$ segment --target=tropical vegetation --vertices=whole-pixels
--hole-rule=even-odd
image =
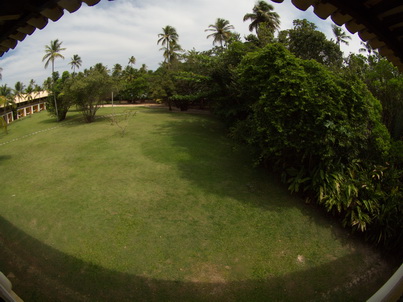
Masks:
[[[226,45],[231,37],[232,33],[231,30],[235,27],[229,23],[229,21],[218,17],[215,24],[210,24],[208,28],[204,31],[209,31],[213,32],[206,37],[208,38],[212,37],[213,39],[213,44],[219,43],[222,48],[223,46],[223,42],[225,46]]]
[[[211,114],[173,114],[164,108],[115,108],[98,109],[99,119],[90,124],[83,123],[81,114],[75,110],[69,112],[66,120],[57,122],[44,112],[34,114],[28,119],[11,123],[8,136],[0,132],[0,149],[2,196],[0,200],[0,268],[13,281],[13,288],[24,301],[38,302],[55,301],[341,301],[365,301],[389,277],[392,266],[375,251],[344,231],[341,226],[295,196],[291,196],[272,173],[268,173],[263,167],[253,167],[249,147],[235,142],[226,136],[226,126]],[[110,122],[110,117],[125,115],[127,109],[137,114],[130,121],[123,137],[120,129]]]
[[[244,17],[244,21],[250,20],[251,22],[249,26],[249,29],[251,32],[255,30],[258,38],[262,27],[263,26],[268,28],[272,31],[278,30],[280,25],[280,18],[277,13],[273,11],[274,7],[263,0],[259,0],[253,8],[253,13],[247,13]]]
[[[73,69],[73,74],[75,74],[75,70],[80,68],[82,64],[82,61],[79,55],[75,54],[71,59],[70,63],[68,64],[70,64],[72,69]]]
[[[231,138],[248,146],[254,164],[273,171],[292,193],[303,197],[305,201],[333,215],[342,225],[353,233],[360,234],[370,242],[396,253],[403,251],[402,213],[403,181],[403,76],[396,68],[364,42],[362,52],[344,57],[340,45],[348,43],[349,37],[340,27],[333,26],[334,39],[329,39],[311,22],[305,19],[294,20],[292,28],[279,31],[280,19],[272,6],[263,1],[258,1],[249,13],[245,14],[244,21],[248,21],[251,34],[242,40],[228,20],[219,18],[206,29],[215,46],[206,51],[183,50],[179,43],[179,34],[173,26],[166,25],[157,36],[157,44],[162,46],[163,60],[157,70],[148,70],[145,65],[135,68],[136,58],[131,55],[126,66],[116,63],[111,71],[101,63],[76,74],[74,68],[80,67],[81,60],[72,60],[73,75],[65,71],[61,77],[53,69],[54,60],[61,57],[61,42],[56,40],[46,47],[45,66],[52,62],[52,75],[43,85],[52,93],[46,108],[61,121],[66,118],[70,108],[74,106],[83,113],[85,121],[93,122],[100,105],[110,100],[109,96],[114,93],[115,100],[138,103],[148,100],[166,104],[171,112],[176,107],[183,111],[193,108],[208,109],[226,125]],[[26,89],[23,83],[17,83],[11,94],[15,96],[24,94]],[[2,87],[1,94],[10,99],[8,87]]]
[[[182,50],[180,45],[178,43],[179,36],[175,28],[169,25],[168,25],[163,28],[162,29],[162,33],[158,34],[158,38],[157,44],[160,44],[164,46],[159,50],[163,50],[164,62],[169,65],[170,64],[175,63],[178,59],[180,50],[181,51]]]
[[[46,61],[45,64],[45,70],[48,66],[50,62],[52,67],[52,72],[51,77],[53,81],[52,82],[51,90],[53,97],[54,103],[55,113],[57,120],[61,120],[58,112],[57,99],[55,91],[53,90],[54,88],[55,77],[54,74],[54,62],[56,58],[59,58],[64,59],[64,56],[60,53],[66,49],[61,47],[62,42],[57,39],[51,41],[50,44],[45,46],[45,53],[46,53],[42,60],[42,61]]]
[[[349,45],[349,42],[346,40],[351,40],[351,37],[346,34],[340,27],[334,24],[332,24],[332,30],[334,35],[336,39],[336,43],[339,47],[341,44],[342,43],[348,45]]]

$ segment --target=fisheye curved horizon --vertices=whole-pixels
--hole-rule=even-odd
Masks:
[[[261,43],[258,26],[248,39],[235,31],[232,50],[215,31],[219,23],[236,28],[224,18],[209,26],[213,39],[202,38],[209,51],[184,50],[169,34],[169,28],[178,36],[174,22],[181,20],[184,28],[203,22],[204,29],[215,20],[185,18],[184,11],[169,17],[172,27],[156,22],[164,11],[155,3],[147,3],[151,8],[143,17],[144,7],[124,0],[138,15],[118,15],[126,6],[120,6],[112,16],[103,6],[116,0],[39,0],[33,5],[27,0],[0,4],[0,60],[0,80],[9,69],[24,75],[24,67],[36,70],[28,87],[18,80],[14,89],[3,84],[4,95],[0,96],[1,130],[0,157],[2,192],[0,220],[0,301],[18,302],[21,291],[25,301],[257,301],[298,300],[339,301],[351,294],[351,302],[369,298],[392,275],[398,261],[384,258],[379,250],[365,241],[364,231],[377,216],[354,218],[355,207],[349,220],[341,215],[343,204],[327,206],[325,198],[316,204],[314,189],[305,185],[311,181],[311,172],[336,188],[340,196],[340,185],[351,184],[352,200],[361,202],[358,192],[377,177],[385,183],[392,140],[381,116],[383,106],[364,81],[348,82],[358,72],[352,68],[344,79],[325,63],[296,56],[264,26]],[[364,42],[396,77],[403,71],[402,2],[365,0],[351,6],[351,0],[290,0],[298,12],[310,10],[319,18],[345,28]],[[83,4],[101,7],[94,18],[86,14],[88,23],[73,22],[74,32],[64,40],[53,33],[49,46],[41,41],[45,51],[29,47],[50,21],[63,23],[63,17],[83,9]],[[99,95],[90,124],[84,124],[79,101],[94,96],[103,86],[107,92]],[[71,71],[62,71],[49,56],[56,53],[61,58],[72,56]],[[266,166],[282,164],[284,180],[282,184]],[[338,42],[328,39],[337,51],[340,70],[347,64]],[[325,167],[339,153],[346,157],[340,157],[338,175]],[[87,35],[75,40],[69,38],[84,30],[103,44],[87,43]],[[94,22],[99,14],[111,21],[102,28]],[[402,130],[393,116],[388,124],[395,134]],[[374,158],[364,169],[365,157],[373,144]],[[352,61],[352,66],[364,64],[364,55],[349,54],[363,60]],[[284,151],[273,147],[282,144],[266,139],[271,135],[284,144]],[[147,59],[160,65],[153,70],[142,62]],[[267,125],[278,117],[277,134]],[[127,32],[129,21],[140,25],[134,32]],[[316,29],[315,24],[304,18],[300,24]],[[118,53],[122,45],[126,45],[131,55]],[[252,126],[260,131],[248,141]],[[402,288],[394,285],[388,291],[395,294]],[[269,152],[251,152],[258,145]],[[107,32],[106,28],[116,20],[120,23]],[[35,84],[46,73],[43,87]],[[202,9],[214,17],[211,5]],[[295,160],[290,154],[301,155],[300,163]],[[85,51],[85,58],[77,49],[79,44]],[[297,165],[307,163],[307,173]],[[221,103],[213,104],[213,93]],[[57,118],[45,116],[46,109]],[[97,59],[97,51],[102,48],[102,57]],[[285,42],[290,31],[283,30]],[[115,44],[115,34],[123,42]],[[362,184],[354,179],[362,174]],[[376,205],[367,212],[377,213]],[[134,49],[143,51],[140,59]],[[13,120],[11,135],[7,126]],[[277,102],[271,102],[270,96],[278,97]],[[280,5],[285,0],[270,0]],[[58,105],[64,116],[59,119]],[[379,185],[376,194],[385,189]],[[159,57],[152,54],[150,44]],[[50,94],[55,103],[47,101]],[[193,36],[187,32],[188,42]]]

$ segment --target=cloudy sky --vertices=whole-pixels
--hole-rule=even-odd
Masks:
[[[63,17],[56,22],[49,21],[48,25],[42,30],[37,30],[18,45],[0,58],[0,67],[3,68],[1,85],[6,84],[14,88],[15,82],[20,81],[27,85],[32,78],[40,85],[50,73],[50,68],[45,70],[43,60],[45,46],[52,40],[58,39],[63,42],[62,47],[67,48],[63,53],[65,60],[59,59],[55,61],[55,69],[60,72],[71,69],[69,63],[73,54],[78,54],[82,59],[83,64],[81,69],[87,68],[97,63],[101,62],[111,68],[117,63],[127,65],[129,57],[134,56],[137,61],[135,67],[145,63],[149,69],[155,70],[163,60],[161,46],[157,44],[157,35],[162,32],[162,27],[169,25],[175,27],[179,35],[179,43],[186,51],[194,48],[199,51],[211,49],[212,45],[212,39],[206,39],[207,34],[204,30],[218,18],[228,19],[242,38],[249,33],[248,29],[249,21],[243,23],[243,16],[251,11],[256,1],[252,0],[119,0],[112,1],[102,0],[99,4],[89,8],[85,3],[78,11],[71,14],[66,10]],[[292,5],[290,0],[285,0],[281,5],[267,0],[281,17],[281,29],[292,29],[292,20],[305,18],[316,24],[318,28],[330,38],[333,37],[330,18],[324,21],[320,19],[310,10],[304,12],[299,10]],[[358,51],[360,41],[358,37],[354,35],[349,47],[341,47],[345,54]]]

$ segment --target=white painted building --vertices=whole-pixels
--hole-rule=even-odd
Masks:
[[[24,94],[17,96],[14,100],[15,105],[17,106],[16,111],[17,112],[16,117],[13,113],[12,109],[8,107],[5,111],[2,104],[0,106],[0,111],[4,111],[0,115],[8,124],[15,120],[46,109],[46,99],[50,93],[47,91],[40,91],[38,92],[33,92],[29,94]]]

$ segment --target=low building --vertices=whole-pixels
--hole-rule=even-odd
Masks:
[[[8,106],[4,107],[3,105],[0,105],[0,109],[3,107],[3,111],[0,115],[8,124],[15,120],[46,109],[46,102],[49,92],[47,91],[37,91],[39,92],[34,92],[27,94],[22,94],[14,98],[14,103],[16,107],[14,110]]]

